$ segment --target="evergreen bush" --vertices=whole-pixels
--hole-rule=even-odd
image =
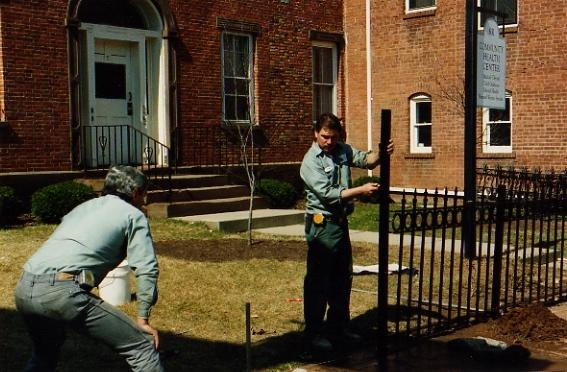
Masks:
[[[298,197],[297,192],[291,183],[274,179],[261,179],[257,185],[257,191],[266,198],[271,208],[289,208],[294,205]]]
[[[14,222],[20,211],[21,203],[15,192],[14,188],[8,186],[4,186],[0,185],[0,226],[4,226]]]
[[[373,176],[361,176],[353,181],[353,185],[351,186],[356,187],[361,186],[367,183],[379,183],[380,181],[379,177]],[[380,203],[379,202],[379,197],[378,193],[373,194],[375,195],[370,196],[362,195],[358,196],[358,200],[362,202],[376,204]]]
[[[96,196],[92,187],[72,181],[66,181],[44,187],[38,190],[32,195],[31,204],[32,214],[44,222],[51,223],[60,221],[62,217],[72,210],[75,207],[83,202]]]

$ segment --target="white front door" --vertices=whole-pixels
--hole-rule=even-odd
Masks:
[[[131,46],[129,42],[113,40],[95,39],[95,66],[94,70],[95,90],[95,125],[102,125],[112,126],[123,125],[133,125],[133,98],[137,95],[137,91],[133,90],[131,73],[132,71]]]
[[[81,59],[81,72],[82,96],[81,113],[85,129],[86,165],[99,167],[116,164],[166,163],[167,159],[160,155],[163,151],[155,145],[153,138],[160,138],[162,129],[167,128],[167,120],[161,120],[165,115],[162,107],[166,100],[160,98],[162,78],[166,75],[166,70],[158,70],[162,60],[160,35],[156,32],[93,24],[83,24],[83,38],[81,42],[84,47]],[[161,126],[157,122],[163,122]]]

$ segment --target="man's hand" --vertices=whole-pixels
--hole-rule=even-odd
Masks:
[[[377,192],[379,188],[379,183],[367,183],[360,186],[347,189],[344,189],[341,194],[341,198],[343,201],[347,201],[361,195],[370,196]]]
[[[393,153],[394,149],[394,144],[392,139],[391,138],[386,148],[386,151],[388,155],[391,155]]]
[[[380,164],[380,154],[382,153],[381,148],[382,150],[382,144],[379,144],[380,150],[381,151],[375,152],[370,152],[367,158],[367,168],[369,169],[373,169]],[[393,153],[394,149],[394,144],[392,139],[391,138],[386,148],[386,152],[389,156]]]
[[[376,192],[377,192],[379,188],[379,184],[377,183],[367,183],[361,186],[360,185],[359,195],[370,196],[371,196]]]
[[[153,336],[153,344],[155,349],[159,349],[159,338],[158,331],[149,325],[148,321],[147,319],[137,318],[137,325],[145,332]]]

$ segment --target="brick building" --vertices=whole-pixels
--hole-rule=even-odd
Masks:
[[[2,116],[0,124],[0,173],[70,171],[116,163],[138,163],[146,161],[172,163],[161,144],[171,148],[178,165],[210,164],[216,161],[218,128],[222,125],[256,124],[261,128],[267,147],[262,162],[299,161],[310,143],[313,111],[330,110],[342,113],[341,55],[343,51],[343,4],[340,0],[200,1],[156,0],[56,0],[46,3],[33,0],[3,1],[0,7],[0,99]],[[158,145],[149,150],[143,146],[155,140]]]
[[[349,141],[360,148],[368,148],[366,0],[179,1],[175,0],[55,0],[46,4],[31,0],[1,2],[0,13],[0,174],[75,171],[117,163],[145,163],[188,165],[214,164],[220,162],[219,137],[227,137],[226,128],[241,124],[257,124],[263,144],[262,162],[299,162],[311,141],[311,122],[318,112],[331,110],[346,119]],[[396,150],[392,160],[392,186],[463,186],[464,0],[370,0],[372,116],[370,128],[372,144],[378,143],[380,109],[391,109]],[[510,15],[506,21],[508,110],[504,113],[478,109],[477,164],[495,164],[563,169],[567,166],[567,61],[562,52],[567,49],[565,10],[560,3],[545,4],[534,0],[491,0]]]
[[[371,51],[373,114],[372,136],[377,142],[381,109],[392,109],[393,137],[397,146],[392,161],[392,186],[451,187],[463,185],[464,141],[464,56],[465,0],[371,0]],[[567,60],[564,52],[567,48],[567,20],[564,4],[557,2],[550,3],[533,0],[483,0],[479,5],[488,6],[495,2],[499,10],[507,13],[505,36],[507,48],[507,112],[477,109],[477,166],[500,164],[504,166],[553,168],[563,171],[567,166]],[[361,147],[367,147],[365,0],[345,0],[346,77],[346,121],[350,140]]]

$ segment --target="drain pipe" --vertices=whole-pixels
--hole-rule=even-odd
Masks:
[[[366,77],[367,99],[367,146],[368,150],[373,150],[372,141],[372,119],[373,121],[372,112],[372,79],[371,72],[372,74],[371,56],[372,52],[371,51],[371,0],[366,0],[365,9],[366,52]],[[368,170],[368,176],[372,176],[372,170]]]

